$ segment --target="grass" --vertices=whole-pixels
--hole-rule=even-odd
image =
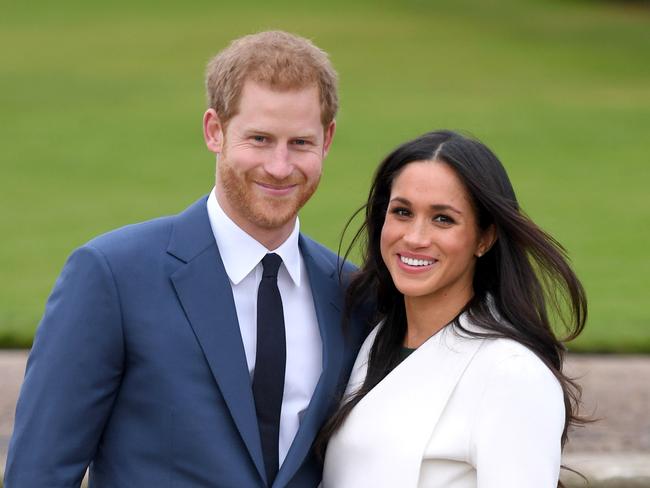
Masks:
[[[335,249],[345,220],[364,200],[373,170],[384,155],[398,143],[434,128],[462,129],[482,139],[497,152],[508,169],[524,209],[566,246],[590,296],[589,326],[571,348],[580,351],[650,352],[650,313],[647,306],[650,264],[646,251],[650,236],[649,150],[650,116],[650,9],[642,4],[572,1],[482,1],[331,2],[310,7],[295,2],[247,2],[243,5],[219,5],[215,2],[86,2],[66,0],[55,3],[40,1],[5,6],[0,21],[0,170],[0,271],[0,346],[23,347],[30,343],[47,295],[70,250],[99,233],[129,223],[180,210],[211,189],[215,162],[203,145],[199,124],[204,107],[202,72],[206,61],[232,38],[265,28],[282,28],[305,35],[329,52],[340,75],[341,98],[338,131],[319,192],[302,212],[303,230]]]

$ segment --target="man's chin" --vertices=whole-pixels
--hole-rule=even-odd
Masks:
[[[250,216],[252,221],[259,227],[269,230],[278,229],[292,223],[297,215],[299,209],[295,204],[295,202],[286,202],[286,205],[265,205],[262,207],[253,208]]]
[[[297,214],[292,214],[286,215],[263,215],[257,214],[255,221],[258,226],[265,229],[270,230],[278,229],[287,225],[294,221]]]
[[[252,222],[259,227],[268,230],[280,229],[285,226],[293,224],[299,211],[313,193],[313,191],[293,195],[289,197],[279,197],[252,199],[248,201],[249,217]]]

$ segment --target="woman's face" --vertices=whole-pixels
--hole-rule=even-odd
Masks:
[[[477,218],[467,190],[453,169],[446,163],[435,161],[420,161],[407,164],[393,181],[389,203],[381,235],[381,254],[397,289],[407,297],[462,298],[470,299],[473,293],[472,283],[476,258],[488,249],[492,239],[493,231],[481,232],[477,224]]]

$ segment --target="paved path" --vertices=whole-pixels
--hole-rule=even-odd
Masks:
[[[566,372],[578,379],[583,388],[583,412],[599,420],[571,432],[563,460],[565,464],[588,476],[591,488],[650,488],[650,356],[577,355],[568,357]],[[563,477],[570,488],[587,486],[583,481],[566,472]]]
[[[15,404],[23,378],[27,353],[26,351],[0,351],[0,471],[4,472],[4,467],[9,438],[11,434],[13,426]]]
[[[577,429],[571,434],[566,453],[639,451],[650,454],[650,356],[578,355],[569,357],[566,370],[568,374],[578,379],[583,388],[583,412],[601,420]]]
[[[582,471],[592,479],[591,487],[650,487],[650,356],[629,356],[575,355],[568,358],[566,370],[573,376],[578,378],[583,387],[584,412],[602,419],[597,422],[573,431],[565,451],[565,463]],[[24,372],[27,353],[23,351],[0,351],[0,473],[4,468],[7,446],[12,429],[15,404]],[[618,479],[616,483],[602,484],[597,480],[609,480]]]

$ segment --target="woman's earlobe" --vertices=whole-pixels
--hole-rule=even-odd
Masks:
[[[485,254],[492,248],[495,243],[497,239],[495,224],[491,224],[483,233],[480,244],[475,255],[478,258],[482,257]]]

